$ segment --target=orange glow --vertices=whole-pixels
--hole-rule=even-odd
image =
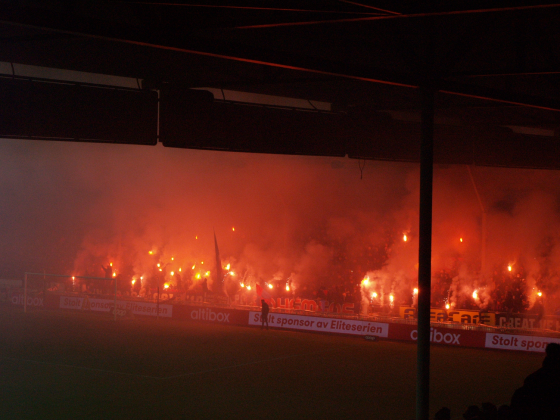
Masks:
[[[413,294],[418,294],[418,288],[414,288],[413,290]]]
[[[393,294],[390,294],[389,299],[391,303],[394,301],[394,297]]]
[[[202,262],[201,260],[201,264],[204,264],[203,260]]]
[[[247,287],[247,290],[251,290],[251,286],[249,284]]]
[[[113,264],[114,263],[110,262],[110,266],[113,266]]]
[[[272,284],[268,284],[268,288],[271,289],[273,288],[273,285]]]
[[[362,285],[368,286],[367,285],[369,284],[369,278],[367,275],[362,281]]]
[[[160,263],[157,263],[157,267],[160,267]]]
[[[171,261],[175,260],[174,259],[174,257],[171,257]]]
[[[194,265],[190,268],[193,270],[195,269],[195,265],[193,264]]]
[[[378,296],[379,295],[375,292],[372,293],[372,298],[377,298]]]
[[[170,274],[172,276],[174,276],[175,272],[174,274],[174,271],[171,271]]]
[[[210,275],[210,271],[207,271],[205,274],[205,276],[209,276]]]
[[[463,242],[463,238],[461,236],[460,241],[461,242]]]
[[[245,286],[243,282],[240,283],[241,288],[244,288]]]
[[[537,294],[540,298],[542,296],[542,292],[539,291]]]
[[[200,273],[197,273],[195,277],[198,279],[202,278],[201,277]]]
[[[511,272],[512,270],[512,266],[510,265],[508,265],[508,271]]]
[[[112,274],[114,278],[115,276],[116,278],[116,272],[115,272]]]
[[[405,241],[405,243],[408,239],[406,234],[404,234],[403,237],[403,241]]]
[[[165,289],[169,288],[169,284],[165,283],[164,286]]]
[[[143,276],[142,277],[141,275],[140,280],[143,280]]]
[[[150,250],[149,253],[151,255],[153,255],[153,251]]]
[[[235,231],[235,227],[232,227],[232,231]]]
[[[160,268],[159,270],[161,273],[162,269],[162,268]]]
[[[478,299],[478,295],[476,289],[472,294],[472,296],[474,299]]]
[[[131,281],[132,285],[134,285],[136,281],[136,279],[134,279]]]
[[[230,264],[227,264],[226,268],[225,266],[226,270],[228,270],[230,269]]]
[[[196,241],[198,238],[198,236],[195,236]]]
[[[286,291],[290,291],[290,289],[289,285],[286,285]]]
[[[445,307],[446,309],[450,309],[450,305],[448,304],[446,304]]]

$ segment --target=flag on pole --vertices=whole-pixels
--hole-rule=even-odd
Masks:
[[[264,299],[269,305],[271,304],[271,300],[272,296],[268,291],[264,289],[258,284],[256,286],[256,291],[259,298],[259,303],[260,305],[260,300]]]
[[[215,248],[216,270],[216,280],[214,283],[216,286],[213,291],[222,293],[223,291],[223,280],[224,280],[223,276],[220,256],[215,232],[214,231]]]

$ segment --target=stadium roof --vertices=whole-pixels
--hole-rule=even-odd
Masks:
[[[217,1],[195,4],[182,1],[34,1],[1,3],[0,8],[0,61],[139,79],[139,86],[162,91],[162,130],[160,139],[166,146],[276,153],[350,156],[354,158],[419,161],[419,85],[436,89],[434,162],[558,169],[560,110],[560,51],[559,4],[518,1],[449,1],[445,2],[383,1],[249,1]],[[232,91],[299,99],[313,108],[244,106],[227,94]],[[213,88],[214,101],[203,95],[191,95],[188,103],[180,99],[196,88]],[[185,126],[200,125],[189,137],[184,134]],[[294,132],[305,133],[295,142],[292,138]],[[213,116],[202,125],[201,115]],[[327,110],[314,104],[328,104]]]

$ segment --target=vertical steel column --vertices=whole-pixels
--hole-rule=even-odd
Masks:
[[[421,100],[421,146],[420,169],[420,196],[419,219],[419,257],[418,280],[418,312],[417,367],[417,385],[416,420],[429,420],[429,391],[430,369],[430,309],[431,287],[431,255],[432,233],[432,195],[433,173],[433,139],[434,117],[434,101],[435,91],[430,87],[424,86],[420,88]]]
[[[28,312],[27,311],[27,291],[28,275],[29,274],[25,273],[24,284],[24,313]]]

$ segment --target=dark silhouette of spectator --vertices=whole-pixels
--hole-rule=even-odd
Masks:
[[[497,420],[510,420],[511,418],[511,410],[509,406],[504,404],[499,407],[497,411]]]
[[[540,420],[559,419],[560,415],[560,344],[554,343],[549,343],[546,348],[546,355],[542,363],[542,367],[535,372],[529,375],[524,381],[524,385],[516,390],[512,396],[511,405],[511,419],[516,420],[529,420],[536,419]]]
[[[450,410],[448,407],[443,407],[435,414],[434,419],[435,420],[449,420],[451,419],[451,415]]]
[[[112,279],[113,277],[113,268],[110,264],[106,267],[102,265],[101,266],[104,271],[104,278],[108,279]],[[104,294],[111,294],[111,286],[112,285],[108,284],[113,282],[104,282],[107,283],[102,285],[102,290]]]
[[[209,289],[208,288],[207,278],[204,278],[202,282],[202,289],[204,297],[203,298],[205,302],[206,300]]]
[[[480,420],[497,420],[497,407],[493,404],[489,402],[485,402],[483,403],[482,404],[482,412],[480,416]]]
[[[362,300],[361,297],[361,292],[359,287],[355,287],[354,290],[353,295],[354,307],[354,311],[355,315],[360,315],[361,311]]]
[[[463,418],[466,420],[479,420],[480,418],[481,413],[482,413],[479,407],[475,405],[470,405],[467,409],[465,413],[463,414]]]
[[[544,326],[542,321],[544,316],[544,305],[541,299],[540,299],[535,302],[535,303],[532,309],[537,316],[536,320],[536,324],[537,328],[543,328]]]
[[[104,278],[110,279],[111,277],[112,279],[113,269],[111,265],[109,265],[106,267],[102,265],[101,266],[104,272]]]
[[[265,322],[266,324],[266,328],[268,331],[268,322],[269,306],[265,300],[261,298],[261,303],[262,307],[261,312],[261,324],[262,322],[261,329],[265,328],[264,327]]]

